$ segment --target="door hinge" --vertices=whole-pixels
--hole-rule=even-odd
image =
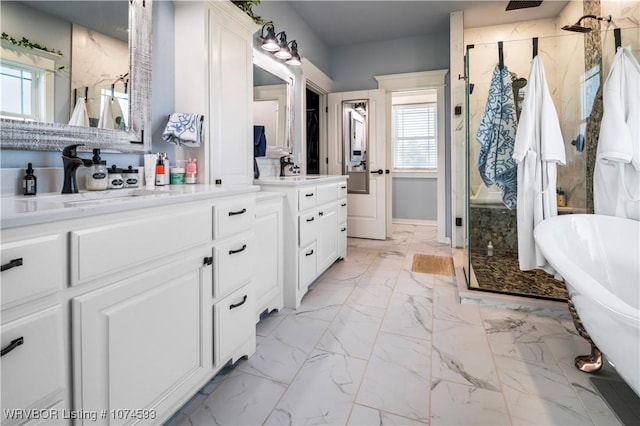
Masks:
[[[325,159],[326,164],[330,163],[329,162],[329,160],[327,156]]]

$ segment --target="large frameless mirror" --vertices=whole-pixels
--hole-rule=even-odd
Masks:
[[[150,145],[150,132],[144,133],[150,122],[152,0],[114,0],[85,2],[69,1],[2,1],[2,32],[11,33],[2,39],[2,112],[0,120],[1,141],[0,149],[59,151],[66,145],[78,143],[112,152],[146,152]],[[21,90],[15,91],[3,90],[11,84]],[[36,48],[46,44],[46,50]],[[23,38],[30,43],[19,43]]]
[[[343,174],[349,175],[348,184],[348,193],[369,194],[369,178],[367,165],[369,143],[368,136],[369,122],[368,118],[369,108],[369,103],[368,99],[361,99],[359,100],[347,100],[342,102],[343,120],[343,149],[344,155]]]

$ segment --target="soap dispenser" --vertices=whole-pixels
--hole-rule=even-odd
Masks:
[[[28,163],[28,166],[26,170],[26,173],[23,179],[23,195],[36,195],[37,189],[37,179],[35,175],[34,176],[34,171],[32,167],[32,163]]]
[[[93,164],[88,175],[86,177],[86,188],[91,191],[96,190],[106,190],[109,183],[106,162],[107,161],[101,160],[100,153],[100,149],[95,148],[97,149],[93,149],[93,159],[92,157]]]

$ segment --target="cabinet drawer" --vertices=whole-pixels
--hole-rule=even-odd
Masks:
[[[338,201],[338,223],[346,222],[348,213],[347,206],[347,199],[343,199]]]
[[[316,231],[318,219],[316,210],[310,213],[299,215],[299,247],[304,247],[309,244],[313,242],[316,238]]]
[[[347,183],[345,182],[339,182],[338,185],[338,199],[345,198],[347,197]]]
[[[2,356],[2,361],[0,365],[2,387],[1,391],[2,407],[7,409],[46,408],[44,407],[35,407],[34,404],[45,399],[50,399],[65,388],[66,365],[63,352],[64,338],[62,328],[62,310],[58,305],[8,323],[2,326],[1,344],[3,351],[11,347],[11,343],[21,338],[23,343]],[[61,400],[63,395],[58,395]]]
[[[311,187],[307,187],[298,189],[298,208],[301,212],[309,209],[315,207],[317,194],[316,193],[316,187],[315,186]]]
[[[210,206],[203,206],[197,209],[190,209],[157,216],[149,216],[123,223],[117,223],[71,232],[71,279],[73,285],[160,258],[211,241],[212,231]]]
[[[2,305],[5,306],[16,301],[53,292],[63,286],[67,260],[65,239],[59,234],[1,244],[1,262],[2,266],[1,279]],[[42,275],[45,270],[46,276]]]
[[[319,185],[317,187],[317,204],[318,206],[334,201],[338,198],[338,184],[334,183]]]
[[[249,282],[242,287],[214,305],[215,336],[216,336],[215,364],[219,365],[226,362],[236,349],[237,349],[247,340],[252,338],[255,342],[255,326],[256,310],[253,284]]]
[[[214,204],[214,236],[216,239],[248,230],[253,226],[255,213],[255,202],[253,197],[243,197]]]
[[[299,288],[302,289],[306,288],[312,282],[316,275],[316,261],[317,257],[316,250],[316,244],[314,242],[299,251]]]
[[[253,234],[246,233],[231,239],[214,247],[214,297],[220,297],[237,288],[252,277],[254,262]]]

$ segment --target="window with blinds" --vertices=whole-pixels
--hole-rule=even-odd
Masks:
[[[392,130],[394,169],[437,169],[437,103],[421,103],[419,104],[411,104],[393,105]]]

